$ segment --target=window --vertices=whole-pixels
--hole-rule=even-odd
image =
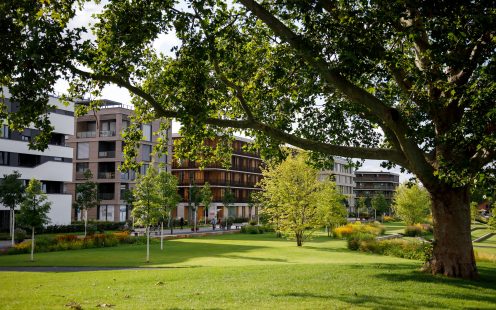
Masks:
[[[145,175],[148,169],[149,165],[147,164],[143,164],[140,168],[140,174]]]
[[[152,129],[150,124],[143,124],[142,126],[143,136],[145,141],[152,141]]]
[[[121,222],[123,222],[127,220],[127,206],[125,205],[120,205],[120,209],[119,220]]]
[[[76,172],[84,173],[85,171],[89,169],[89,163],[76,163]]]
[[[53,160],[56,161],[62,161],[64,160],[60,157],[53,157]]]
[[[151,161],[151,157],[152,147],[151,145],[142,145],[142,160],[145,161]]]
[[[9,129],[8,125],[4,124],[5,125],[2,125],[1,131],[1,135],[0,137],[3,138],[9,138]]]
[[[102,121],[101,124],[100,136],[102,137],[106,137],[115,136],[116,130],[116,124],[115,120],[111,120],[107,121]]]
[[[100,205],[100,215],[99,219],[102,221],[114,221],[114,206],[112,205]]]
[[[9,153],[7,152],[0,152],[0,165],[9,165]]]
[[[77,143],[77,159],[88,159],[89,157],[89,143],[85,142],[86,143]]]

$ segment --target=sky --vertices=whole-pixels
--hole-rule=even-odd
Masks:
[[[75,27],[85,26],[88,30],[91,24],[95,21],[92,17],[93,14],[100,12],[107,1],[102,1],[98,5],[91,2],[84,5],[83,10],[78,11],[76,17],[72,20],[70,25]],[[127,90],[114,85],[111,85],[104,88],[102,92],[102,98],[128,104],[130,103],[131,97]],[[168,34],[162,34],[155,40],[153,45],[156,50],[165,54],[173,55],[170,50],[172,47],[177,45],[181,42],[177,38],[173,32]],[[399,168],[395,168],[390,170],[380,167],[381,160],[366,160],[363,165],[359,170],[364,171],[388,171],[398,173],[400,176],[400,182],[406,181],[413,176],[409,174],[401,173]],[[55,86],[56,96],[67,92],[68,82],[64,80],[60,79]],[[179,132],[180,124],[174,121],[172,128],[173,132]],[[92,38],[92,34],[88,34],[86,38]]]

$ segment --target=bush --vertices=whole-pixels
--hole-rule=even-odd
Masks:
[[[383,222],[392,222],[396,220],[394,217],[385,215],[384,217],[383,215]]]
[[[264,232],[262,227],[250,225],[244,225],[246,226],[242,226],[240,232],[246,234],[261,234]]]
[[[47,226],[39,231],[37,233],[65,233],[84,232],[84,222],[78,221],[68,225],[51,225]],[[119,230],[124,229],[126,222],[96,222],[90,221],[92,222],[88,222],[87,229],[89,233],[98,231],[115,230]]]
[[[431,225],[427,224],[414,224],[416,225],[407,226],[405,229],[404,235],[410,237],[417,237],[426,235],[430,233],[433,233],[433,228]]]
[[[247,223],[249,223],[249,225],[253,226],[257,225],[257,221],[255,220],[251,220]]]
[[[350,223],[333,229],[333,233],[334,237],[343,239],[348,238],[352,235],[358,233],[365,233],[377,236],[384,234],[385,230],[384,226],[377,222],[372,223],[368,224],[361,224],[359,221],[354,223]]]
[[[368,242],[372,242],[375,238],[373,234],[362,232],[357,232],[350,234],[347,238],[347,245],[350,250],[358,250],[363,247],[366,246],[362,243]]]
[[[27,234],[25,230],[20,228],[16,228],[14,231],[14,238],[16,243],[19,243],[25,240],[27,236]]]

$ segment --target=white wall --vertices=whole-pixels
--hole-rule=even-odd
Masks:
[[[49,156],[69,158],[73,158],[73,149],[70,147],[51,145],[49,145],[47,149],[43,151],[30,150],[27,142],[23,141],[12,140],[6,139],[0,139],[0,151],[3,151],[15,153],[19,153],[36,155]]]
[[[21,175],[21,179],[28,179],[35,178],[39,180],[46,181],[72,182],[72,163],[64,162],[60,162],[50,161],[33,168],[24,167],[20,167],[0,166],[0,177],[3,177],[4,174],[10,174],[14,171],[18,171]]]
[[[50,223],[47,225],[67,225],[71,223],[72,195],[60,194],[48,194],[48,200],[52,202],[52,205],[49,214]]]

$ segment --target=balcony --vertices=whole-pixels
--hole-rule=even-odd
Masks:
[[[113,200],[114,198],[114,193],[104,192],[99,192],[98,195],[98,199],[101,200]]]
[[[95,138],[96,136],[96,132],[94,131],[79,131],[81,132],[77,132],[76,136],[78,137],[76,138]]]
[[[103,130],[101,131],[100,132],[100,137],[114,137],[116,135],[116,131],[112,130]]]
[[[114,179],[115,177],[115,172],[99,172],[98,174],[98,178],[101,179]]]
[[[98,153],[98,157],[101,158],[115,158],[115,151],[101,151]]]
[[[86,179],[84,173],[85,172],[76,172],[76,180],[82,180]]]

